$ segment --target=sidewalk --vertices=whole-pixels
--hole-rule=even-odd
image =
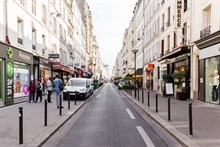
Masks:
[[[198,101],[192,101],[193,121],[193,135],[189,135],[189,111],[188,107],[189,101],[182,101],[171,98],[171,121],[168,121],[168,101],[165,97],[158,95],[158,113],[156,113],[156,96],[155,98],[156,93],[150,90],[150,107],[148,107],[148,103],[147,92],[148,91],[144,90],[144,103],[142,103],[142,92],[140,89],[139,96],[139,102],[138,99],[138,93],[136,100],[134,97],[134,89],[131,95],[124,91],[122,92],[126,95],[134,102],[139,106],[147,113],[157,122],[165,129],[185,146],[196,147],[196,146],[207,147],[220,147],[220,106],[218,105],[211,104]]]
[[[23,98],[27,102],[20,103],[5,107],[0,108],[0,146],[9,147],[18,147],[22,146],[31,147],[39,146],[50,136],[54,133],[73,115],[87,102],[85,101],[77,101],[77,105],[74,105],[75,101],[71,101],[70,108],[68,110],[68,101],[62,101],[62,105],[65,107],[62,110],[62,116],[59,115],[59,110],[56,105],[55,99],[55,95],[52,95],[52,103],[48,103],[47,108],[48,106],[47,112],[48,110],[47,126],[44,126],[44,100],[47,96],[43,96],[43,101],[35,103],[28,103],[25,99],[29,98]],[[23,107],[23,143],[21,146],[19,143],[19,107]],[[100,88],[96,90],[95,89],[94,94],[100,89]]]

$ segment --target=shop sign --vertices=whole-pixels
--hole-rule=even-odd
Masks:
[[[154,64],[147,64],[147,68],[150,69],[154,69]]]
[[[6,60],[6,96],[5,103],[6,105],[11,104],[14,102],[13,95],[14,91],[13,87],[13,83],[14,69],[14,62],[11,60]]]
[[[49,58],[59,58],[59,54],[49,54]]]
[[[7,51],[8,58],[11,59],[12,59],[13,55],[13,52],[12,47],[9,47]]]
[[[173,93],[173,83],[166,83],[166,94],[169,95],[173,95],[174,91]]]
[[[182,0],[176,0],[176,27],[181,27],[182,21]]]
[[[27,54],[25,52],[19,51],[19,58],[20,58],[28,62],[31,61],[31,57]]]

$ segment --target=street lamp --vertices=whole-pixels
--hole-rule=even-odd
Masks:
[[[135,57],[134,62],[135,60],[135,78],[134,82],[135,90],[135,98],[136,96],[136,82],[137,84],[136,77],[136,55],[138,51],[137,49],[133,49],[132,52],[134,53]]]

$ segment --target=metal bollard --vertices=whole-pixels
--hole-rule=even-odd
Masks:
[[[138,102],[139,100],[139,88],[138,90]]]
[[[23,107],[19,107],[19,144],[23,144]]]
[[[142,103],[144,103],[144,88],[142,88]]]
[[[158,112],[158,94],[156,94],[156,112]]]
[[[172,121],[171,120],[170,107],[170,97],[168,97],[168,121]]]
[[[192,102],[190,102],[189,105],[189,129],[190,135],[193,135],[193,127],[192,114]]]
[[[68,109],[70,109],[70,92],[68,90]]]
[[[44,126],[47,126],[47,100],[45,98],[45,116],[44,114],[45,118],[44,116],[45,120],[44,118],[45,122],[44,120]]]
[[[76,104],[76,103],[77,91],[75,91],[75,106]]]
[[[148,90],[148,107],[150,107],[150,95],[149,97],[150,94]]]
[[[60,94],[60,100],[59,98],[60,102],[59,105],[60,103],[59,110],[59,115],[62,115],[62,96]]]

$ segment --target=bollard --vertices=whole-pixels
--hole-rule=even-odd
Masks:
[[[190,135],[193,135],[193,127],[192,114],[192,102],[190,102],[189,105],[189,129]]]
[[[70,109],[70,91],[68,91],[68,109]]]
[[[156,92],[156,112],[158,112],[158,94]]]
[[[139,100],[139,88],[138,90],[138,102]]]
[[[170,108],[170,97],[168,97],[168,121],[171,121]]]
[[[45,116],[44,114],[45,118],[44,116],[45,120],[44,118],[45,122],[44,120],[44,126],[47,126],[47,100],[45,98]]]
[[[150,95],[148,90],[148,106],[149,108],[150,106],[150,96],[149,95]]]
[[[75,106],[76,104],[76,103],[77,91],[75,91]]]
[[[144,103],[144,88],[142,88],[142,103]]]
[[[62,115],[62,97],[61,99],[62,96],[60,94],[60,99],[59,99],[60,101],[59,105],[60,103],[59,110],[59,115]]]
[[[135,91],[134,92],[135,92],[135,98],[136,98],[137,94],[136,94],[136,90],[137,90],[135,85]],[[136,84],[135,84],[136,85]]]
[[[23,144],[23,107],[19,107],[19,144]]]

